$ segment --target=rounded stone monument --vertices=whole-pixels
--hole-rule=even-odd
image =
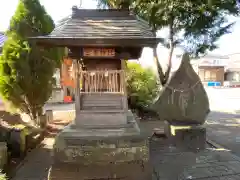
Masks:
[[[186,52],[182,57],[181,64],[179,68],[172,77],[162,90],[160,95],[153,108],[154,108],[160,117],[161,120],[168,121],[169,123],[178,124],[188,125],[193,124],[202,124],[204,123],[209,112],[209,102],[207,94],[201,81],[199,77],[195,71],[190,63],[189,55]]]

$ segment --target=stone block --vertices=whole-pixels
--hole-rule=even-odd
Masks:
[[[150,156],[155,158],[150,161],[153,168],[153,173],[152,180],[172,180],[187,179],[183,177],[184,173],[187,169],[196,165],[198,158],[198,154],[204,150],[205,150],[206,138],[206,130],[203,126],[199,125],[191,126],[186,125],[172,124],[165,122],[164,128],[164,132],[165,136],[159,137],[150,142]]]
[[[134,137],[128,137],[127,136],[125,140],[123,136],[119,138],[117,137],[115,138],[104,138],[97,140],[92,140],[70,139],[66,138],[62,139],[58,139],[54,148],[54,158],[56,162],[63,162],[81,164],[87,165],[88,164],[103,164],[111,162],[125,162],[138,160],[142,160],[147,161],[148,159],[148,144],[147,140],[143,139],[139,141],[134,142]]]
[[[171,137],[171,126],[168,121],[164,121],[164,133],[167,137]]]
[[[76,165],[64,163],[60,164],[53,164],[50,170],[49,171],[49,180],[74,180],[79,179],[77,180],[110,179],[132,180],[150,180],[151,178],[151,173],[149,164],[147,162],[143,162],[139,161],[140,162],[133,161],[135,162],[121,163],[112,163],[97,165],[86,166],[82,165]]]
[[[171,137],[173,141],[177,148],[180,148],[184,150],[185,151],[195,151],[204,150],[206,145],[206,129],[202,126],[175,126],[171,125],[170,130],[171,128]]]
[[[147,161],[149,156],[148,149],[148,139],[144,136],[141,135],[140,130],[136,122],[134,123],[132,118],[132,126],[124,126],[120,128],[100,128],[90,129],[92,128],[77,127],[73,128],[72,124],[71,124],[64,128],[62,132],[56,137],[55,142],[53,153],[54,159],[57,162],[63,162],[81,164],[85,165],[94,163],[98,164],[102,164],[112,162],[122,162],[135,161],[142,160]]]
[[[54,162],[50,174],[51,180],[56,180],[66,179],[73,180],[81,178],[84,180],[98,178],[114,178],[130,180],[141,179],[146,179],[144,176],[144,168],[149,159],[149,154],[148,139],[144,136],[141,135],[139,127],[132,114],[133,113],[125,113],[126,119],[128,116],[129,123],[127,123],[123,126],[100,126],[100,123],[94,122],[92,126],[81,125],[77,126],[74,122],[65,127],[61,133],[56,137],[53,149],[53,156]]]
[[[170,123],[166,121],[164,125],[164,133],[168,138],[172,144],[174,144],[177,148],[181,148],[185,151],[191,150],[195,151],[196,150],[204,150],[206,145],[206,128],[201,125],[180,125],[170,124]]]
[[[184,149],[179,148],[171,143],[168,138],[164,137],[165,138],[159,138],[155,139],[150,142],[150,157],[155,157],[151,159],[150,158],[150,162],[153,169],[152,168],[152,173],[153,177],[152,180],[178,180],[179,178],[187,167],[191,167],[196,164],[196,153],[194,152],[188,151],[184,151]]]
[[[107,125],[105,126],[114,125],[112,126],[127,124],[127,113],[125,112],[103,112],[85,111],[80,111],[79,113],[78,111],[75,121],[75,125],[79,127],[86,126],[103,125],[101,126]]]

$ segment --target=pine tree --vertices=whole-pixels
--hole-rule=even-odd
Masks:
[[[3,47],[3,53],[0,59],[0,92],[4,100],[10,103],[14,107],[28,114],[35,123],[38,117],[38,116],[42,114],[42,109],[46,101],[50,98],[53,86],[55,82],[53,76],[56,65],[59,61],[58,51],[55,49],[42,49],[38,47],[34,43],[29,41],[28,37],[50,34],[54,27],[54,23],[43,7],[38,0],[20,0],[15,13],[10,22],[10,26],[6,33],[7,39]]]

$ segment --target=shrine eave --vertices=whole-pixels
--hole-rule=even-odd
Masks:
[[[162,38],[151,38],[153,37],[147,38],[122,38],[118,39],[114,38],[84,38],[64,37],[55,37],[43,36],[39,36],[37,37],[30,37],[29,39],[34,42],[41,46],[63,47],[75,46],[87,47],[149,47],[153,48],[157,46],[161,39]]]

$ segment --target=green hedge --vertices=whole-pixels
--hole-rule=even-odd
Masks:
[[[146,68],[142,67],[139,63],[132,62],[128,62],[127,64],[127,68],[126,75],[127,81],[128,101],[129,107],[132,109],[141,109],[149,107],[153,102],[153,100],[157,97],[159,90],[159,85],[157,76],[151,68]]]

